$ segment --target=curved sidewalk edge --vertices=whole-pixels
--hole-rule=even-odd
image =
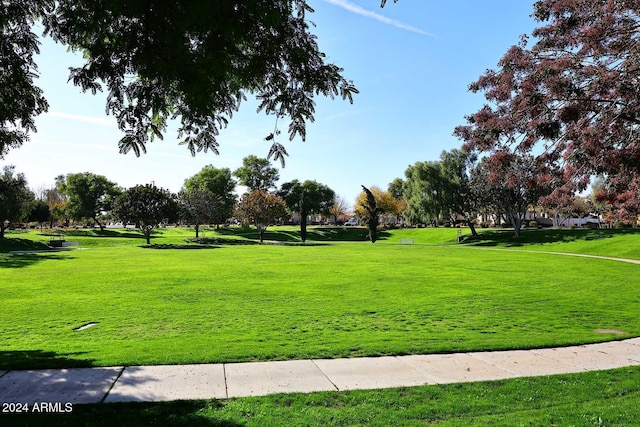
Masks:
[[[640,365],[640,337],[625,340],[569,347],[526,350],[378,357],[215,364],[142,366],[12,371],[0,371],[0,402],[30,404],[46,402],[53,403],[149,402],[194,399],[221,399],[282,393],[368,389],[497,380],[520,377],[575,373]]]
[[[635,264],[640,264],[640,260],[636,259],[614,257],[598,255],[585,254],[562,252],[549,251],[506,248],[502,248],[478,246],[450,245],[441,245],[444,247],[466,249],[472,249],[490,251],[500,251],[505,252],[520,253],[543,254],[565,256],[598,259],[620,262]]]

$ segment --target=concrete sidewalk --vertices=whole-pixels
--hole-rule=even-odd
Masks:
[[[221,364],[177,365],[115,367],[16,371],[0,371],[0,403],[83,403],[153,401],[242,397],[281,393],[367,389],[494,380],[610,369],[640,364],[640,337],[627,340],[580,346],[548,349],[465,353],[438,355],[420,355],[389,357],[309,360]]]

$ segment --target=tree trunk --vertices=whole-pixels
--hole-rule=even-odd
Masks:
[[[3,221],[1,225],[0,223],[0,239],[3,239],[5,236],[5,230],[6,228]]]
[[[302,208],[300,212],[300,222],[301,238],[302,242],[306,242],[307,230],[307,214],[306,209]]]
[[[263,228],[259,228],[260,243],[263,243],[264,234],[265,230]]]
[[[368,221],[369,238],[373,244],[377,241],[377,234],[378,218],[376,213],[372,214]]]
[[[93,217],[93,218],[95,222],[96,223],[97,223],[100,228],[101,233],[103,231],[104,231],[105,226],[101,223],[100,224],[100,220],[99,222],[96,217]]]
[[[473,237],[477,237],[478,235],[477,230],[476,232],[475,226],[473,220],[467,220],[467,222]]]
[[[514,230],[514,234],[516,238],[520,238],[521,235],[522,219],[519,214],[511,214],[511,219],[513,223]]]
[[[199,237],[199,224],[195,224],[195,227],[196,239],[200,238]]]
[[[145,237],[147,245],[150,245],[150,237],[153,227],[149,227],[145,225],[140,225],[138,228],[142,231]]]

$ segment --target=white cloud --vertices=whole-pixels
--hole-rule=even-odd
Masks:
[[[418,28],[373,12],[351,3],[346,0],[323,0],[324,2],[329,3],[361,16],[379,21],[385,24],[394,26],[394,27],[419,34],[434,38],[439,38],[434,34]]]
[[[47,117],[51,117],[70,120],[78,121],[92,124],[102,126],[117,128],[117,124],[115,118],[103,118],[90,116],[86,116],[73,114],[62,112],[50,111],[43,116]]]

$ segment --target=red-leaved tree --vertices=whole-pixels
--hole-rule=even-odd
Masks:
[[[640,4],[635,1],[604,0],[594,1],[540,0],[535,3],[533,17],[542,24],[532,32],[536,42],[530,48],[524,35],[519,44],[510,48],[500,61],[496,70],[489,70],[469,87],[473,92],[483,92],[489,104],[467,118],[467,125],[458,127],[455,132],[465,143],[465,149],[491,153],[500,150],[523,153],[539,153],[540,163],[557,162],[563,167],[565,180],[557,191],[568,193],[586,188],[592,174],[607,175],[611,188],[634,189],[640,174],[640,88]]]
[[[513,226],[515,237],[520,237],[520,233],[527,210],[531,206],[537,204],[542,197],[549,195],[552,189],[553,177],[549,170],[543,165],[538,164],[539,160],[531,156],[518,156],[507,152],[499,151],[490,156],[483,158],[473,171],[471,185],[480,204],[492,211],[498,217],[504,215],[505,219]]]
[[[285,201],[280,196],[270,193],[265,190],[255,190],[244,195],[239,202],[237,208],[237,215],[244,221],[253,225],[258,229],[260,237],[260,242],[263,242],[264,233],[269,225],[286,216],[287,213]]]

